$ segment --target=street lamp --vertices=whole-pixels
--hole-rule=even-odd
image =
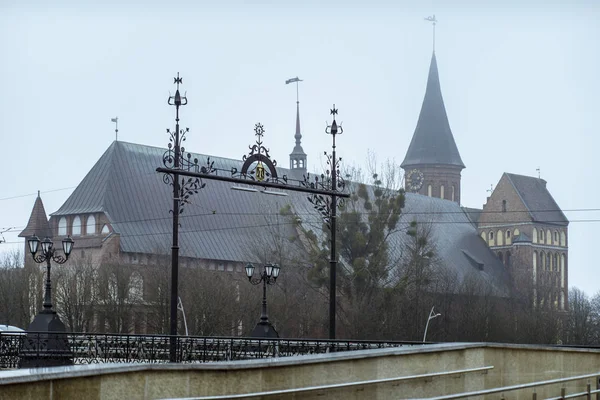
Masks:
[[[257,285],[263,282],[263,290],[262,311],[260,320],[253,330],[250,336],[255,337],[277,338],[280,336],[269,321],[267,313],[266,286],[275,284],[281,268],[276,264],[266,264],[262,273],[260,273],[258,278],[253,278],[255,267],[250,262],[245,268],[248,279],[253,285]]]
[[[428,328],[429,321],[441,315],[440,313],[434,313],[434,308],[433,306],[429,314],[424,332],[423,343],[425,343],[426,339],[427,332]]]
[[[62,240],[62,248],[64,255],[57,254],[51,239],[47,237],[41,241],[38,237],[34,235],[28,239],[28,247],[34,261],[39,264],[46,263],[47,271],[43,308],[36,316],[27,329],[28,332],[34,332],[33,336],[28,334],[21,353],[21,367],[29,367],[63,365],[72,364],[72,359],[67,340],[63,335],[60,339],[56,333],[66,331],[65,326],[60,319],[57,312],[53,310],[51,295],[51,260],[59,264],[64,264],[70,256],[74,243],[73,239],[69,236]],[[37,253],[41,244],[41,254]]]

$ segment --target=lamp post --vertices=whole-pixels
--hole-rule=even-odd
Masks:
[[[275,284],[281,268],[276,264],[268,264],[264,266],[264,270],[260,273],[258,278],[253,278],[255,267],[250,262],[245,268],[248,279],[253,285],[257,285],[263,282],[263,289],[262,310],[260,320],[253,330],[250,336],[255,337],[277,338],[280,336],[269,321],[267,313],[266,286]]]
[[[73,363],[66,336],[57,334],[66,331],[65,326],[60,319],[57,312],[53,310],[51,294],[51,261],[60,264],[64,264],[70,256],[74,243],[72,237],[67,237],[62,240],[62,248],[64,256],[57,253],[52,240],[47,237],[42,241],[35,235],[28,239],[28,247],[34,261],[39,264],[46,263],[47,271],[43,308],[36,316],[26,331],[33,332],[26,337],[21,355],[21,368],[45,366],[68,365]],[[37,254],[41,243],[41,254]]]
[[[426,338],[428,327],[429,321],[441,315],[440,313],[435,313],[434,315],[434,307],[432,307],[427,320],[425,329],[424,333],[423,342],[424,344],[426,340]]]

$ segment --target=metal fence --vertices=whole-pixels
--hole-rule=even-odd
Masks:
[[[76,364],[111,363],[169,363],[170,335],[133,335],[111,334],[57,333],[50,335],[46,332],[9,333],[3,331],[0,335],[0,369],[18,369],[25,342],[28,355],[47,359],[53,357],[52,349],[58,340],[66,343],[69,358]],[[404,342],[382,341],[301,339],[266,339],[231,337],[211,337],[177,336],[177,361],[185,363],[199,363],[238,360],[259,359],[358,350],[423,345],[421,342]],[[64,352],[59,356],[64,358]]]

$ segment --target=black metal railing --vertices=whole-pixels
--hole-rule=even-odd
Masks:
[[[143,335],[64,333],[55,333],[49,336],[47,332],[8,333],[3,331],[0,335],[0,369],[11,369],[18,368],[25,352],[29,358],[51,359],[55,357],[69,357],[73,364],[116,363],[169,363],[170,335]],[[177,361],[185,363],[197,363],[282,357],[357,350],[423,345],[421,342],[405,342],[383,341],[302,339],[265,339],[238,337],[211,337],[177,336]],[[61,340],[67,343],[67,352],[63,351],[57,354],[50,350],[56,342]]]

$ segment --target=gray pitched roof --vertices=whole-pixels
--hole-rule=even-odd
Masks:
[[[547,189],[545,180],[533,177],[507,173],[505,174],[522,200],[534,222],[553,224],[565,226],[568,225],[568,220],[550,193]]]
[[[52,238],[52,234],[47,217],[44,206],[38,190],[38,196],[35,201],[33,209],[26,227],[18,236],[21,237],[27,237],[35,235],[42,239],[46,237]]]
[[[172,220],[169,211],[172,207],[172,187],[163,183],[163,175],[154,170],[161,165],[165,149],[123,142],[113,142],[108,149],[54,216],[103,211],[109,218],[114,231],[120,235],[121,250],[125,252],[165,254],[171,250]],[[268,234],[275,233],[289,237],[296,235],[295,223],[279,215],[279,211],[288,204],[301,219],[302,226],[318,233],[322,226],[322,219],[302,193],[290,192],[284,197],[231,190],[232,183],[205,180],[206,187],[193,196],[181,216],[180,241],[180,254],[184,257],[245,262],[255,260],[251,255],[252,251],[260,250]],[[454,202],[408,193],[399,227],[407,227],[413,220],[434,225],[433,233],[438,255],[446,268],[454,271],[459,281],[469,278],[491,284],[497,293],[506,293],[508,279],[502,265],[477,234],[476,228],[458,204]],[[402,257],[403,249],[410,239],[402,230],[390,236],[391,258]],[[239,169],[241,161],[210,156],[218,169],[229,170],[234,166]],[[482,268],[473,268],[473,260],[477,260]],[[286,174],[290,170],[279,168],[279,174]],[[208,156],[194,154],[202,161]]]
[[[464,168],[465,166],[462,161],[451,130],[449,124],[441,91],[436,58],[433,52],[425,95],[416,128],[404,160],[401,165],[402,167],[426,164],[437,164],[452,165]]]

